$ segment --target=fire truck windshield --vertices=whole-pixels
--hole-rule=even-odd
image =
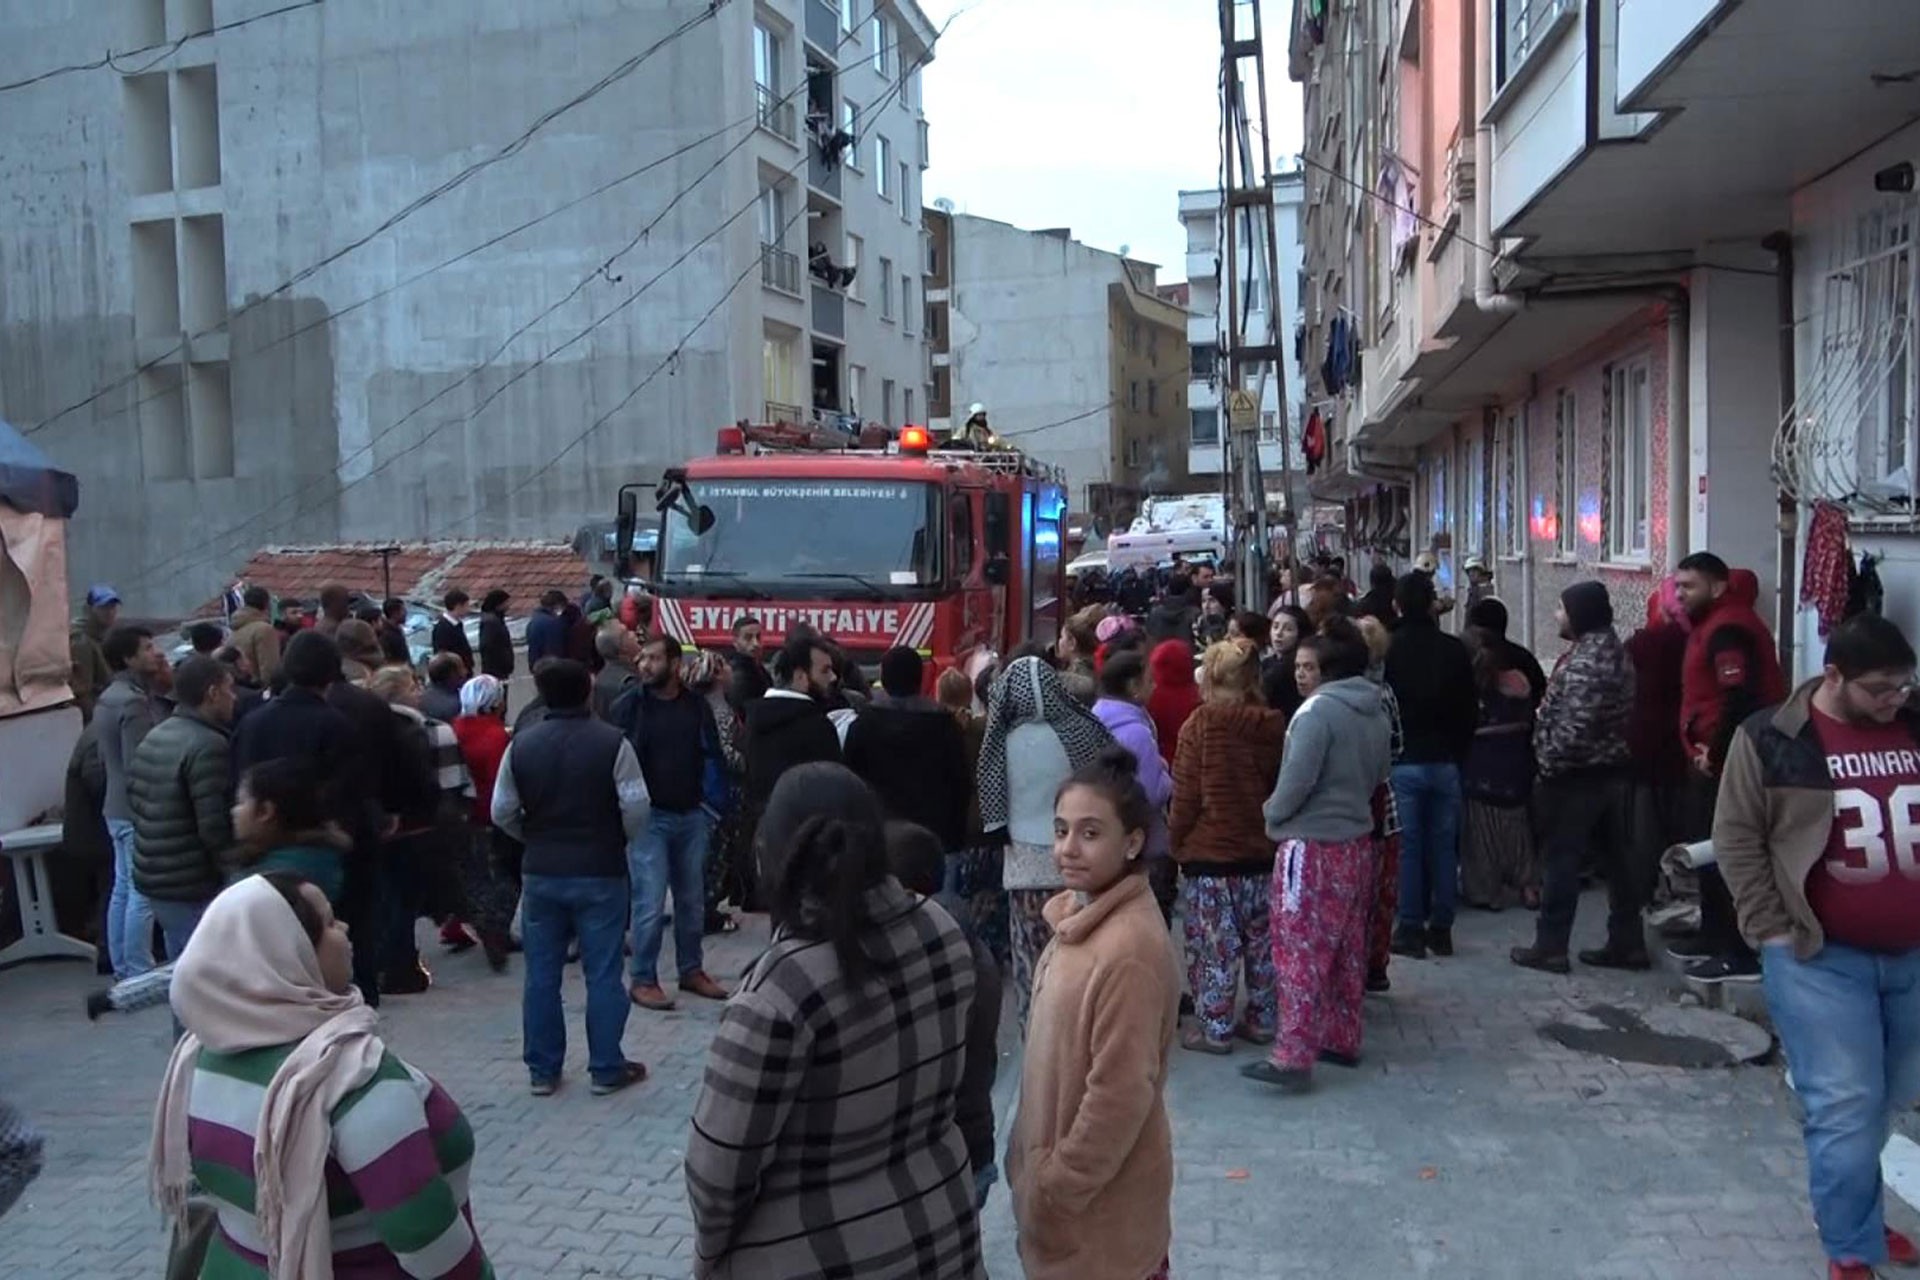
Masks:
[[[722,590],[750,585],[764,591],[841,594],[850,590],[869,595],[880,587],[911,588],[937,584],[942,569],[937,542],[938,493],[934,485],[915,481],[765,477],[689,481],[690,508],[706,507],[714,515],[711,525],[703,535],[677,510],[664,516],[659,569],[662,578],[675,586],[694,586],[709,577]]]

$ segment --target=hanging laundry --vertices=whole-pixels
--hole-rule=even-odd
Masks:
[[[1824,636],[1847,615],[1851,561],[1848,547],[1845,511],[1834,503],[1816,503],[1809,527],[1800,598],[1802,605],[1812,605],[1817,611],[1820,635]]]
[[[1326,458],[1328,446],[1327,431],[1320,411],[1316,408],[1310,415],[1302,434],[1302,448],[1306,463],[1307,474],[1312,475],[1317,471]]]
[[[1388,223],[1391,261],[1397,268],[1407,245],[1416,235],[1416,218],[1413,203],[1415,196],[1414,187],[1407,169],[1397,156],[1388,154],[1383,161],[1379,182],[1379,216]]]

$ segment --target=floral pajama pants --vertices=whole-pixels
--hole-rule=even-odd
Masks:
[[[1267,1035],[1276,1029],[1277,1015],[1273,944],[1270,933],[1270,878],[1264,874],[1244,875],[1184,875],[1184,937],[1189,981],[1197,1016],[1209,1040],[1225,1041],[1233,1032],[1235,999],[1243,971],[1247,990],[1246,1026]]]
[[[1033,979],[1038,960],[1053,936],[1053,931],[1042,913],[1045,904],[1058,893],[1057,889],[1007,890],[1011,940],[1012,978],[1020,1027],[1023,1037],[1031,1004]]]
[[[1386,975],[1391,958],[1391,938],[1397,919],[1400,852],[1402,840],[1396,803],[1390,786],[1383,784],[1376,789],[1372,800],[1375,822],[1374,842],[1376,854],[1375,902],[1370,919],[1368,954],[1368,971]]]
[[[1347,1055],[1359,1054],[1370,927],[1375,901],[1377,846],[1371,835],[1347,841],[1333,842],[1286,840],[1280,845],[1271,887],[1272,946],[1279,997],[1279,1027],[1271,1058],[1275,1065],[1286,1070],[1310,1070],[1323,1049]]]

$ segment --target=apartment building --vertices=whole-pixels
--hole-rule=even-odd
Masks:
[[[1249,243],[1247,213],[1238,218],[1236,251],[1246,342],[1277,342],[1291,353],[1284,372],[1286,399],[1283,417],[1280,377],[1250,377],[1247,384],[1260,395],[1261,466],[1271,495],[1280,497],[1282,467],[1282,422],[1289,432],[1290,465],[1296,478],[1296,510],[1305,510],[1306,472],[1300,437],[1308,416],[1307,385],[1294,337],[1301,315],[1301,291],[1305,261],[1304,244],[1306,183],[1304,169],[1276,173],[1273,184],[1278,277],[1270,280],[1266,266],[1264,229],[1257,220]],[[1221,218],[1222,192],[1217,188],[1180,191],[1177,211],[1187,237],[1190,435],[1187,455],[1189,471],[1196,477],[1220,477],[1223,470],[1223,388],[1226,371],[1221,349],[1228,333],[1222,286],[1226,257]]]
[[[1876,193],[1872,174],[1915,149],[1913,134],[1889,134],[1920,112],[1920,92],[1898,68],[1920,65],[1920,29],[1889,7],[1849,3],[1829,13],[1778,0],[1629,5],[1602,0],[1372,0],[1348,6],[1296,5],[1289,68],[1307,97],[1307,362],[1313,397],[1329,401],[1334,462],[1315,490],[1347,501],[1355,541],[1398,556],[1433,551],[1450,581],[1470,554],[1485,558],[1527,638],[1553,646],[1552,610],[1562,587],[1584,577],[1607,582],[1623,620],[1638,617],[1655,582],[1686,552],[1710,548],[1760,577],[1764,609],[1795,632],[1797,507],[1818,496],[1845,501],[1857,538],[1865,535],[1861,472],[1831,459],[1869,444],[1885,520],[1911,512],[1912,364],[1899,354],[1910,340],[1912,192]],[[1780,489],[1775,431],[1813,391],[1820,431],[1797,436],[1819,482]],[[1886,321],[1859,337],[1860,315]]]
[[[102,50],[145,51],[9,91],[0,115],[0,179],[14,213],[0,223],[0,411],[81,479],[83,504],[68,533],[74,582],[113,581],[136,612],[169,612],[209,599],[260,546],[454,538],[564,538],[611,514],[616,489],[710,448],[718,425],[778,415],[900,422],[923,412],[920,186],[928,133],[918,89],[936,33],[913,0],[774,0],[709,7],[684,0],[557,0],[536,6],[392,5],[346,0],[290,9],[271,0],[110,0],[80,6],[0,0],[0,84],[99,59]]]
[[[973,402],[987,405],[995,432],[1066,471],[1071,509],[1107,526],[1132,520],[1144,495],[1187,491],[1188,312],[1159,296],[1156,266],[1083,245],[1065,229],[1030,231],[985,218],[929,209],[930,264],[939,266],[944,287],[935,290],[939,340],[932,357],[937,394],[958,421]]]

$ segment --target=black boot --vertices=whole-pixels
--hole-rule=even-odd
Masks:
[[[1424,959],[1427,955],[1427,931],[1421,926],[1398,925],[1395,929],[1392,936],[1390,947],[1393,954],[1413,959]]]
[[[1545,949],[1537,944],[1530,947],[1514,947],[1510,953],[1510,959],[1515,965],[1562,976],[1570,974],[1572,968],[1565,950],[1556,951]]]
[[[1436,957],[1450,957],[1454,955],[1454,949],[1450,927],[1441,927],[1429,926],[1426,931],[1425,938],[1427,946]]]

